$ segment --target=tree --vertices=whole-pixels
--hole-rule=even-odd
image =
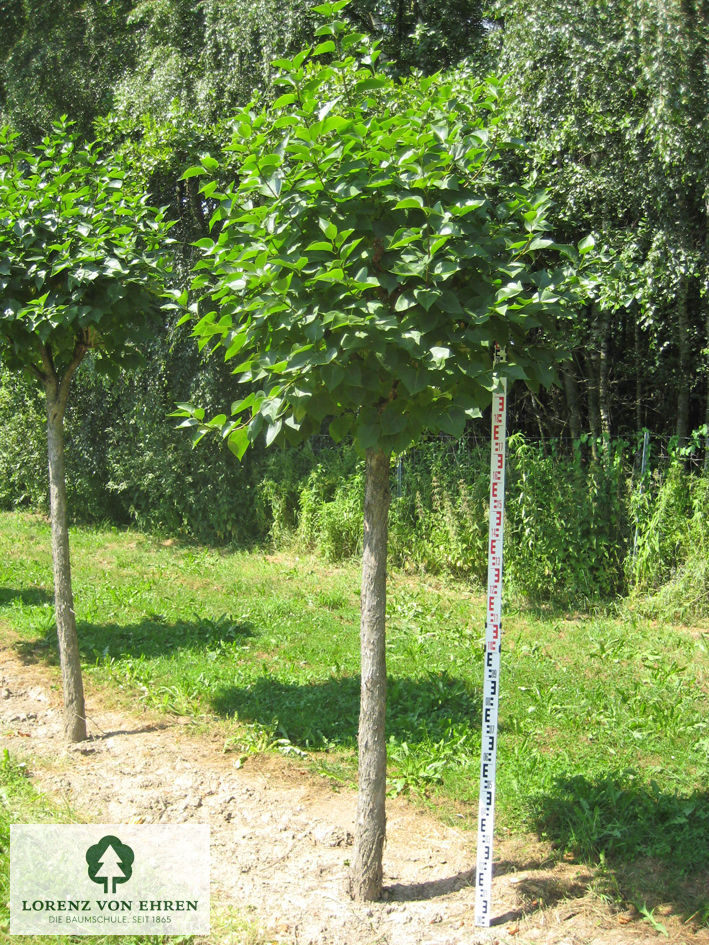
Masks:
[[[210,428],[218,428],[238,457],[263,433],[267,444],[281,439],[294,443],[326,427],[336,441],[350,435],[366,458],[361,614],[361,698],[359,728],[359,797],[351,892],[356,898],[375,899],[381,894],[385,823],[385,606],[390,457],[428,432],[456,435],[491,401],[495,344],[506,347],[505,374],[534,386],[551,382],[558,353],[551,339],[559,300],[554,277],[537,260],[552,244],[544,235],[546,198],[518,186],[506,187],[497,173],[510,142],[499,129],[500,89],[494,81],[479,83],[466,73],[396,81],[377,66],[379,47],[334,18],[318,29],[319,45],[278,63],[281,95],[267,111],[251,106],[236,116],[230,154],[231,183],[219,192],[219,175],[228,171],[211,158],[187,170],[184,177],[206,176],[202,194],[221,201],[212,218],[213,237],[198,241],[204,257],[196,266],[195,290],[202,296],[195,332],[201,344],[219,347],[252,392],[232,405],[232,415],[205,420],[204,410],[184,405],[179,412],[197,440]],[[345,2],[315,8],[323,16],[335,18]]]
[[[111,107],[116,84],[134,60],[134,44],[125,21],[131,0],[111,0],[107,2],[68,0],[9,0],[0,6],[0,120],[11,124],[29,140],[38,141],[63,114],[68,114],[84,134],[90,134],[93,120]]]
[[[701,0],[588,0],[528,0],[497,0],[501,70],[510,76],[513,121],[520,134],[535,144],[530,150],[531,165],[552,192],[559,231],[569,240],[593,229],[617,259],[602,278],[594,304],[579,323],[575,346],[588,393],[588,426],[595,432],[611,432],[611,405],[616,407],[615,428],[632,429],[630,417],[622,417],[622,407],[635,400],[635,429],[643,428],[650,411],[683,441],[701,416],[697,385],[698,340],[709,331],[707,259],[707,109],[709,62],[707,55],[707,5]],[[569,371],[567,389],[570,419],[577,407],[575,379]],[[642,384],[649,374],[654,383]]]
[[[152,320],[159,312],[165,265],[161,256],[169,225],[161,213],[148,207],[142,193],[132,185],[125,169],[97,144],[82,144],[65,120],[30,153],[16,149],[17,135],[7,128],[0,130],[0,357],[8,368],[29,373],[43,389],[46,403],[50,501],[56,620],[64,691],[66,736],[72,742],[86,738],[84,698],[71,582],[64,463],[64,417],[72,379],[84,356],[93,351],[97,369],[109,371],[139,362],[139,344],[148,334]]]

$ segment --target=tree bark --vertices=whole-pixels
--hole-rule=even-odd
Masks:
[[[690,332],[690,320],[688,308],[688,282],[684,276],[679,287],[677,316],[679,359],[679,371],[677,401],[677,424],[676,431],[680,447],[686,445],[689,436],[690,418],[691,347]]]
[[[567,366],[562,369],[562,376],[566,403],[569,428],[572,439],[576,441],[580,440],[582,427],[578,396],[578,384],[575,372],[573,360]]]
[[[382,858],[385,838],[386,750],[385,720],[386,698],[385,624],[388,515],[390,500],[390,463],[388,454],[379,450],[368,450],[366,460],[361,606],[361,694],[358,741],[359,747],[358,796],[354,858],[350,879],[350,894],[354,899],[372,901],[381,898],[383,877]]]
[[[590,348],[585,353],[584,357],[586,372],[587,398],[587,405],[589,425],[589,429],[591,436],[591,452],[594,460],[598,458],[598,443],[601,433],[601,425],[598,398],[598,355]]]
[[[50,370],[45,374],[50,505],[55,603],[55,611],[63,686],[65,717],[65,734],[68,742],[79,742],[87,738],[84,695],[71,578],[64,456],[64,417],[69,384],[74,366],[59,384],[48,356]]]
[[[610,370],[609,356],[611,319],[609,310],[601,310],[598,315],[598,401],[602,434],[604,438],[610,439],[611,433],[611,422],[609,376]]]
[[[639,321],[639,314],[636,309],[634,312],[634,348],[635,370],[635,426],[638,433],[643,429],[645,425],[643,421],[643,398],[644,394],[643,383],[642,336]]]
[[[706,430],[704,442],[704,467],[705,471],[709,471],[709,300],[704,302],[707,306],[706,317],[706,335],[705,339],[706,347],[705,361],[706,387],[705,420]]]

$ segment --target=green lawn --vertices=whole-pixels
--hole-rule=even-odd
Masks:
[[[507,603],[504,614],[497,823],[500,833],[532,831],[551,842],[557,852],[612,870],[627,897],[641,906],[654,895],[644,884],[651,861],[656,894],[673,900],[682,913],[709,926],[709,630],[641,621],[622,608],[610,615],[547,615]],[[74,583],[80,642],[87,674],[167,711],[219,720],[227,749],[243,754],[268,749],[307,755],[314,767],[334,777],[353,782],[358,704],[358,567],[328,568],[309,556],[227,553],[166,543],[131,531],[74,529],[72,537]],[[388,620],[390,791],[411,793],[457,823],[475,827],[479,758],[484,604],[481,592],[395,574],[389,583]],[[28,515],[1,514],[0,523],[0,620],[19,636],[18,648],[25,659],[56,661],[52,605],[49,525]]]

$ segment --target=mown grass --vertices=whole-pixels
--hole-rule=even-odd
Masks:
[[[640,619],[628,611],[584,615],[542,614],[509,603],[505,606],[498,784],[498,828],[502,833],[532,830],[552,843],[558,853],[613,869],[624,897],[643,907],[669,902],[695,923],[709,924],[709,628],[676,626]],[[270,748],[308,756],[315,767],[333,777],[354,782],[358,699],[358,575],[356,567],[327,568],[313,558],[213,551],[164,543],[134,532],[75,529],[72,538],[75,598],[85,672],[165,711],[220,720],[226,747],[242,755]],[[393,574],[388,597],[389,737],[389,791],[413,793],[461,825],[474,826],[478,786],[484,607],[482,596],[460,585],[442,585]],[[18,634],[17,648],[25,660],[56,660],[48,525],[36,516],[0,514],[0,618]]]

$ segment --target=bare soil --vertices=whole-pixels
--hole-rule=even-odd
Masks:
[[[402,798],[389,799],[385,856],[386,899],[375,904],[354,903],[346,893],[356,802],[353,790],[337,790],[293,760],[273,755],[253,756],[239,768],[234,755],[223,753],[223,737],[183,720],[117,704],[109,692],[88,686],[91,740],[69,749],[64,743],[58,669],[37,664],[23,664],[9,646],[0,649],[0,748],[27,762],[34,784],[57,803],[68,804],[77,820],[101,823],[159,823],[201,822],[210,824],[213,903],[236,908],[258,926],[257,942],[293,945],[558,945],[647,945],[664,941],[681,945],[709,945],[709,932],[690,928],[667,907],[654,911],[669,933],[665,938],[634,910],[622,911],[598,894],[596,876],[585,866],[561,861],[550,868],[550,849],[533,839],[501,840],[497,843],[494,888],[494,923],[489,930],[474,927],[475,835],[443,824]],[[224,930],[208,937],[213,945],[235,940]]]

